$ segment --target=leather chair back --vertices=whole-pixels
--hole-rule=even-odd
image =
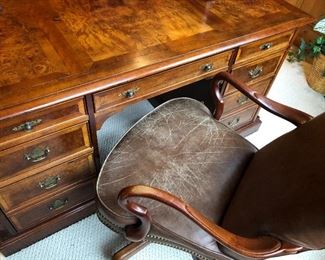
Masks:
[[[223,227],[239,235],[252,237],[263,234],[270,234],[285,241],[311,249],[325,248],[325,145],[325,112],[309,122],[274,141],[257,152],[247,168],[223,219]]]

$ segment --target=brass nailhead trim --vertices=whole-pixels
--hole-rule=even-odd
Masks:
[[[147,237],[148,238],[153,240],[151,241],[157,244],[165,245],[176,249],[184,251],[191,254],[204,260],[210,260],[210,258],[208,258],[196,252],[189,249],[178,246],[170,243],[170,241],[162,237],[155,235],[148,234]],[[106,218],[100,211],[97,211],[97,215],[101,222],[109,228],[113,230],[115,232],[121,234],[123,233],[123,229],[119,226],[114,223],[113,223]]]

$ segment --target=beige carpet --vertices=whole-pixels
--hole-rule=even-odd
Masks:
[[[290,64],[287,61],[282,67],[268,95],[268,96],[274,100],[287,105],[303,111],[311,115],[315,116],[324,112],[325,112],[325,100],[322,95],[312,90],[308,85],[305,78],[304,68],[310,65],[306,63],[301,64],[297,63]],[[250,141],[255,144],[258,148],[262,147],[281,135],[295,128],[293,125],[280,118],[273,115],[265,110],[261,110],[259,115],[263,123],[258,131],[247,138]]]
[[[110,258],[111,252],[123,244],[123,239],[109,230],[99,222],[96,216],[93,215],[7,258],[8,260],[81,260],[88,259],[101,260]],[[325,102],[323,97],[309,88],[306,82],[302,68],[299,64],[293,64],[285,63],[272,89],[269,94],[273,99],[292,106],[314,115],[316,115],[325,111]],[[104,158],[107,153],[107,147],[111,147],[123,132],[138,118],[151,109],[151,105],[145,102],[139,105],[128,108],[123,114],[112,118],[105,125],[99,134],[102,141],[101,152]],[[293,126],[281,119],[277,118],[262,110],[260,114],[263,123],[259,131],[247,138],[258,147],[262,147],[277,137],[293,128]],[[132,258],[132,260],[179,260],[192,259],[189,254],[167,247],[153,244],[144,249]],[[325,251],[315,251],[277,259],[298,260],[318,260],[325,259]],[[108,136],[113,137],[112,139],[104,138]],[[107,127],[112,124],[115,127]]]

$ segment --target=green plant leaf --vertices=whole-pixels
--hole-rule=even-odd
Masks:
[[[322,36],[318,37],[317,36],[315,43],[318,45],[324,45],[325,43],[325,38]]]
[[[312,50],[312,54],[315,58],[316,57],[320,54],[321,50],[322,49],[318,46],[313,46]]]

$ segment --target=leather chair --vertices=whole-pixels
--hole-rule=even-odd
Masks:
[[[168,245],[191,253],[195,259],[260,259],[276,256],[301,252],[307,250],[325,248],[325,113],[314,118],[302,112],[277,103],[253,91],[233,78],[230,74],[223,72],[214,77],[212,89],[217,110],[212,115],[202,103],[188,98],[179,98],[166,102],[138,121],[124,136],[109,155],[102,168],[97,185],[99,204],[98,215],[101,221],[111,229],[124,235],[131,243],[125,248],[115,254],[114,259],[123,259],[127,258],[151,242]],[[259,150],[245,139],[218,121],[222,113],[223,105],[221,90],[226,80],[262,107],[296,125],[296,129],[286,134]]]

